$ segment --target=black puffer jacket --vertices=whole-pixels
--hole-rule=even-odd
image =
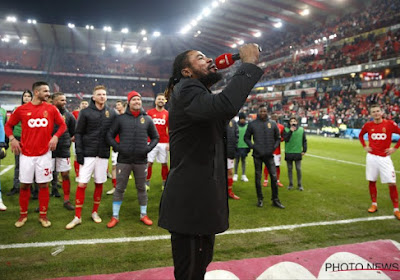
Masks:
[[[139,164],[143,164],[147,163],[147,155],[157,144],[159,140],[159,136],[152,119],[142,110],[137,117],[133,116],[130,110],[128,108],[125,113],[116,117],[107,135],[107,142],[113,147],[114,151],[118,152],[118,157],[117,162],[120,163],[133,164],[131,163]],[[115,140],[116,135],[119,135],[120,142],[118,144]],[[149,136],[150,139],[150,143],[147,142]]]
[[[268,156],[272,157],[275,150],[279,145],[281,138],[279,130],[277,126],[276,122],[269,120],[262,121],[259,117],[248,125],[246,132],[244,136],[244,141],[246,142],[250,149],[253,149],[253,157],[261,157]],[[251,138],[253,137],[253,143]]]
[[[228,124],[227,127],[226,131],[227,149],[227,158],[232,159],[234,159],[236,153],[239,135],[238,126],[235,120],[232,119]]]
[[[55,158],[69,158],[70,156],[71,137],[75,136],[75,131],[76,121],[74,117],[68,110],[64,109],[61,110],[59,109],[60,112],[63,117],[65,122],[67,126],[67,129],[62,136],[58,139],[58,143],[55,151],[52,152],[52,157]],[[59,127],[56,123],[54,126],[53,134],[55,134],[58,130]]]
[[[76,154],[83,154],[84,157],[92,157],[109,158],[110,154],[110,147],[106,140],[106,135],[112,123],[116,116],[115,110],[106,106],[101,110],[97,109],[93,100],[91,100],[89,106],[80,112],[78,118],[75,132]]]

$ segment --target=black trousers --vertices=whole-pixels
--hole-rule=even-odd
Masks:
[[[276,168],[273,156],[269,157],[268,156],[265,156],[261,157],[253,157],[254,161],[255,175],[255,184],[256,188],[257,196],[258,199],[262,201],[263,197],[261,186],[262,164],[263,163],[264,163],[268,170],[271,180],[272,200],[277,199],[278,199],[278,195],[277,180]]]
[[[188,235],[171,232],[171,240],[174,268],[174,275],[176,280],[203,280],[205,275],[207,266],[211,263],[213,256],[213,251],[215,239],[215,235]]]

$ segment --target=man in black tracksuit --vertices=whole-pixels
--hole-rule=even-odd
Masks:
[[[53,169],[52,196],[60,197],[59,196],[57,188],[58,178],[57,174],[61,171],[62,179],[62,184],[64,195],[64,207],[68,210],[75,210],[74,206],[70,203],[69,199],[70,193],[70,183],[69,170],[71,169],[70,160],[70,154],[71,138],[74,137],[75,131],[76,121],[73,115],[65,108],[66,102],[66,97],[62,92],[54,93],[52,97],[53,103],[58,109],[63,117],[65,122],[67,126],[67,129],[61,137],[59,138],[56,150],[52,152],[53,162]],[[58,130],[58,126],[56,124],[53,131],[55,134]]]
[[[239,51],[243,64],[239,67],[229,83],[220,94],[211,94],[210,87],[222,78],[212,60],[199,51],[189,50],[180,54],[175,58],[172,75],[169,80],[168,87],[165,93],[169,106],[169,126],[171,167],[161,199],[160,206],[159,226],[168,230],[171,234],[171,240],[173,259],[175,268],[174,273],[176,279],[203,279],[208,265],[212,261],[215,235],[228,229],[228,206],[226,152],[226,146],[224,142],[225,125],[239,112],[251,90],[264,72],[256,66],[259,56],[258,47],[254,44],[248,44],[241,47]]]
[[[153,223],[147,215],[147,203],[148,199],[146,189],[147,163],[147,155],[157,144],[159,140],[159,136],[152,119],[142,108],[141,95],[135,91],[128,93],[128,107],[124,114],[117,116],[107,134],[107,141],[113,148],[115,152],[118,152],[117,167],[116,166],[117,174],[117,184],[113,196],[113,216],[111,220],[107,225],[108,229],[114,227],[119,221],[119,212],[131,172],[133,171],[134,175],[140,209],[140,221],[147,225],[151,225]],[[119,143],[114,139],[119,134]],[[146,142],[150,137],[150,143]]]
[[[274,161],[273,153],[280,143],[281,139],[279,129],[274,121],[268,120],[266,105],[261,105],[258,110],[258,118],[249,124],[244,137],[244,141],[246,142],[250,149],[253,149],[253,154],[255,173],[255,183],[258,201],[257,206],[262,208],[263,204],[263,196],[261,186],[262,163],[264,163],[268,170],[271,178],[272,199],[273,205],[279,208],[284,208],[284,207],[279,200],[278,195],[277,180],[276,169]],[[254,144],[253,145],[252,138],[253,137]]]
[[[103,183],[107,181],[107,176],[108,160],[110,156],[110,147],[106,140],[106,135],[116,115],[115,110],[106,106],[107,96],[105,86],[99,85],[94,88],[92,97],[89,106],[80,112],[77,122],[75,134],[76,154],[77,162],[80,164],[79,181],[76,193],[75,207],[75,218],[65,227],[70,230],[81,223],[81,213],[85,198],[85,190],[91,178],[92,174],[94,175],[95,188],[93,197],[94,203],[92,213],[92,220],[96,223],[103,222],[98,213],[98,209],[100,204],[103,186]]]

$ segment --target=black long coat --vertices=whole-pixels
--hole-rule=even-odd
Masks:
[[[170,231],[185,234],[215,234],[227,230],[229,226],[228,221],[229,212],[228,205],[227,186],[226,145],[224,141],[225,126],[239,111],[253,87],[262,75],[263,71],[255,65],[244,63],[239,68],[225,89],[219,94],[212,94],[199,80],[184,78],[175,86],[169,102],[169,125],[170,145],[171,167],[160,203],[160,213],[158,225]]]

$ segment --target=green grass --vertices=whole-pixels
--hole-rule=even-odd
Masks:
[[[246,183],[239,181],[234,184],[234,192],[242,198],[238,201],[230,200],[230,229],[241,229],[306,223],[378,216],[392,215],[392,206],[387,186],[378,183],[378,195],[379,213],[371,215],[365,212],[370,203],[367,183],[365,179],[365,167],[336,162],[309,156],[305,156],[302,163],[304,192],[289,191],[285,188],[279,188],[279,196],[286,209],[282,210],[269,205],[270,187],[264,188],[264,208],[257,208],[252,158],[248,156],[247,172],[250,182]],[[75,229],[68,231],[63,228],[72,219],[74,214],[62,208],[62,198],[51,198],[48,216],[52,223],[51,228],[45,229],[41,227],[33,210],[38,205],[38,201],[30,201],[28,222],[20,230],[13,226],[19,215],[18,196],[8,197],[4,195],[11,189],[13,172],[10,171],[1,176],[3,199],[9,210],[0,213],[0,244],[6,244],[100,238],[135,237],[154,235],[166,235],[168,232],[156,226],[158,217],[158,207],[161,194],[160,164],[154,164],[153,169],[152,187],[149,193],[148,215],[156,224],[150,227],[143,225],[139,220],[139,208],[135,189],[131,180],[122,205],[119,225],[111,230],[106,228],[106,224],[111,217],[112,211],[111,207],[112,197],[104,194],[111,188],[111,179],[106,182],[99,214],[103,219],[102,224],[94,224],[90,218],[93,198],[93,183],[89,184],[82,214],[83,224]],[[41,279],[54,277],[87,275],[123,272],[172,265],[171,252],[169,240],[93,245],[70,245],[65,247],[65,251],[54,257],[50,255],[51,247],[22,249],[10,249],[0,250],[0,274],[2,279]],[[216,236],[214,261],[223,261],[277,255],[295,251],[382,239],[392,239],[400,242],[399,221],[393,220],[362,222],[343,225],[319,226],[269,232]],[[365,164],[365,153],[358,141],[317,137],[310,136],[308,141],[309,147],[309,154],[355,162],[361,164]],[[286,164],[283,160],[281,167],[281,180],[284,185],[288,185]],[[2,161],[2,171],[8,165],[13,163],[13,156],[10,152],[6,159]],[[396,152],[392,157],[395,167],[400,170],[400,153]],[[76,185],[73,181],[71,198],[75,197]]]

